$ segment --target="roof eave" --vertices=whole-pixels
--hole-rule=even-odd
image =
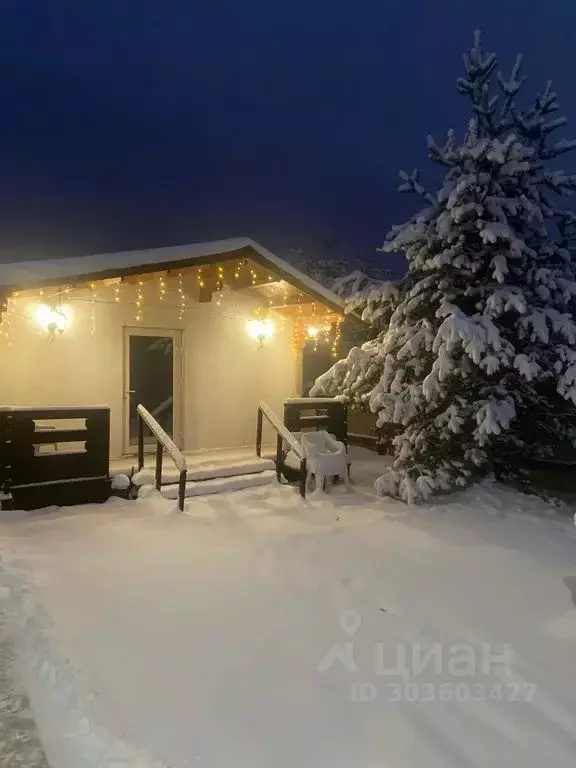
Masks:
[[[339,296],[288,263],[265,249],[256,242],[246,239],[244,244],[235,249],[184,258],[127,266],[119,266],[83,273],[62,274],[57,277],[49,277],[38,280],[31,279],[11,284],[0,284],[0,295],[8,296],[17,292],[37,288],[57,287],[65,283],[74,285],[121,277],[151,274],[164,271],[176,271],[195,266],[205,266],[245,258],[249,258],[325,306],[340,314],[344,314],[345,304]]]

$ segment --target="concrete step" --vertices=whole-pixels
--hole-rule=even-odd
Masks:
[[[273,482],[276,476],[275,470],[266,470],[247,474],[238,474],[225,477],[221,476],[209,479],[193,481],[186,484],[186,497],[214,494],[223,492],[241,490],[247,488],[268,484]],[[165,498],[174,499],[178,499],[178,484],[162,486],[161,493]]]

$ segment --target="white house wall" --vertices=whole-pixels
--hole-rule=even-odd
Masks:
[[[135,320],[135,289],[123,287],[120,302],[114,303],[114,289],[110,287],[97,290],[93,303],[89,293],[64,301],[72,310],[73,315],[69,329],[52,341],[39,331],[33,320],[34,302],[24,298],[12,300],[6,325],[9,338],[0,338],[0,405],[32,406],[105,405],[111,407],[111,454],[118,457],[123,451],[124,345],[124,326],[183,330],[183,447],[187,450],[252,445],[254,441],[257,403],[262,399],[281,415],[283,399],[299,393],[299,362],[290,349],[291,323],[274,313],[274,338],[261,349],[245,332],[254,304],[239,292],[226,292],[219,307],[215,301],[203,304],[188,302],[182,322],[178,318],[178,296],[172,285],[164,305],[158,301],[159,291],[155,284],[144,283],[143,289],[143,316],[139,324]]]

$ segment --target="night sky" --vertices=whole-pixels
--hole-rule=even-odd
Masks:
[[[160,246],[233,236],[251,236],[285,257],[300,249],[307,257],[372,257],[390,225],[404,220],[418,202],[396,194],[398,168],[420,166],[427,178],[425,135],[430,132],[441,138],[450,126],[462,131],[467,121],[466,102],[454,89],[474,27],[484,28],[486,47],[496,51],[506,70],[519,50],[524,53],[529,95],[551,78],[576,135],[576,2],[570,0],[293,0],[283,3],[255,0],[0,0],[0,67],[2,110],[0,121],[0,249],[2,260]],[[399,261],[381,254],[383,265]]]

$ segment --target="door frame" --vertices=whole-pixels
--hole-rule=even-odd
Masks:
[[[122,446],[124,455],[134,455],[137,451],[137,446],[130,444],[130,341],[130,336],[172,337],[173,343],[173,440],[177,447],[183,449],[184,426],[183,421],[183,374],[184,370],[183,351],[183,330],[181,329],[134,326],[124,325],[123,330],[123,389],[122,393],[123,411],[123,430]],[[151,443],[150,450],[154,450],[154,445]]]

